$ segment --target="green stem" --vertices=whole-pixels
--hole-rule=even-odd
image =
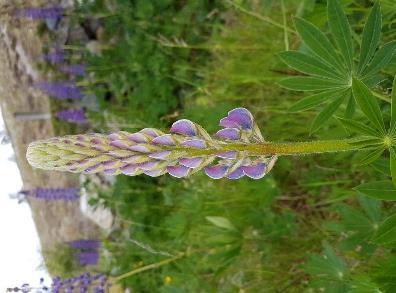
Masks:
[[[141,272],[156,268],[160,267],[175,261],[185,256],[185,255],[186,254],[182,253],[177,256],[172,257],[159,262],[144,266],[131,271],[121,275],[113,279],[116,282],[118,282],[133,275],[137,274]]]
[[[197,156],[214,154],[225,151],[232,151],[245,152],[251,156],[271,156],[275,155],[280,156],[307,155],[312,154],[329,153],[358,150],[360,147],[351,144],[357,140],[353,139],[344,139],[342,140],[324,140],[300,142],[273,143],[243,144],[240,143],[236,144],[225,144],[220,148],[214,149],[201,149],[203,150],[190,149],[188,154]]]

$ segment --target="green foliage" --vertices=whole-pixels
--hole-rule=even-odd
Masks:
[[[291,107],[290,111],[303,111],[325,103],[329,104],[321,110],[313,122],[311,132],[318,131],[336,112],[344,102],[349,101],[345,113],[346,118],[352,117],[355,110],[352,94],[358,104],[369,119],[384,131],[383,125],[379,125],[381,116],[379,108],[368,88],[376,86],[381,80],[378,75],[390,62],[396,48],[394,42],[387,43],[377,50],[380,43],[380,36],[382,25],[382,16],[379,2],[375,3],[364,27],[360,47],[360,53],[355,55],[354,43],[350,26],[338,0],[329,0],[327,6],[328,24],[334,45],[320,29],[306,20],[299,18],[295,18],[295,27],[305,47],[301,51],[287,51],[280,54],[281,59],[292,68],[309,76],[290,77],[282,80],[279,84],[288,89],[300,91],[319,91],[319,93],[303,98]],[[339,96],[347,95],[343,100]],[[354,61],[359,57],[359,63]],[[364,93],[359,90],[364,89]]]

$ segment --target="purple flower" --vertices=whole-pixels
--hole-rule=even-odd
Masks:
[[[57,50],[57,51],[45,54],[40,57],[44,60],[52,64],[56,64],[63,63],[65,60],[65,55],[63,51],[59,50]]]
[[[28,285],[30,284],[24,284],[20,287],[10,288],[7,289],[7,292],[47,292],[55,293],[58,292],[69,292],[73,293],[78,292],[104,292],[112,285],[108,283],[108,277],[102,273],[92,274],[87,272],[80,275],[74,277],[63,279],[63,280],[59,277],[54,277],[50,286],[45,285],[40,280],[40,287],[34,287]]]
[[[70,65],[61,65],[59,68],[60,71],[67,74],[77,76],[84,76],[86,72],[86,68],[84,64],[74,64]]]
[[[35,87],[55,98],[61,100],[71,99],[75,99],[79,100],[83,98],[83,96],[80,90],[75,83],[76,82],[70,81],[60,81],[58,82],[41,82],[36,84]]]
[[[72,241],[69,243],[71,247],[75,249],[92,250],[98,250],[100,246],[100,242],[99,240],[87,239],[78,239],[80,240],[76,240]]]
[[[56,117],[61,120],[78,124],[82,124],[87,122],[86,114],[84,109],[67,109],[59,111],[56,113]]]
[[[79,199],[79,195],[80,189],[78,188],[36,188],[36,189],[20,192],[22,193],[33,198],[48,201],[74,201]]]
[[[90,251],[92,252],[81,252],[76,254],[75,257],[76,261],[82,266],[92,266],[97,264],[99,257],[99,256],[98,252],[94,251]]]
[[[59,6],[53,6],[51,7],[29,7],[17,9],[15,11],[15,16],[29,18],[35,20],[56,19],[62,18],[65,13],[65,11],[63,7]]]

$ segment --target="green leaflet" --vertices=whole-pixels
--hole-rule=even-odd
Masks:
[[[382,22],[381,19],[381,11],[380,6],[377,1],[371,11],[370,15],[364,28],[361,46],[361,50],[359,62],[358,67],[359,74],[368,64],[375,52],[378,45],[380,39]]]
[[[291,77],[282,80],[278,83],[282,86],[288,89],[302,91],[328,90],[331,89],[342,89],[348,86],[340,82],[336,82],[332,80],[322,78],[312,77]]]
[[[375,149],[367,152],[363,157],[361,157],[357,163],[359,165],[367,165],[372,163],[381,157],[381,156],[385,150],[386,149],[382,147],[382,148]]]
[[[298,101],[289,108],[290,113],[291,112],[298,112],[306,110],[314,107],[319,105],[328,100],[330,100],[340,95],[343,91],[325,91],[317,94],[312,95],[305,97]]]
[[[374,125],[376,129],[381,131],[381,133],[385,134],[385,127],[381,111],[378,104],[377,99],[373,96],[371,92],[364,83],[357,79],[353,77],[352,86],[353,94],[356,101],[360,108],[366,116]]]
[[[390,171],[392,179],[393,184],[396,186],[396,151],[394,147],[392,147],[389,149],[390,153]]]
[[[280,53],[280,57],[286,64],[295,69],[301,72],[312,75],[320,77],[326,77],[332,79],[339,80],[343,80],[346,84],[345,78],[338,73],[331,67],[326,64],[327,63],[322,62],[320,58],[296,51],[286,51]]]
[[[342,64],[339,57],[330,41],[318,28],[309,22],[303,19],[295,17],[295,26],[298,33],[302,40],[309,49],[313,52],[325,62],[331,66],[337,69],[340,73],[345,73],[345,69]]]
[[[348,69],[352,70],[353,66],[353,50],[352,37],[350,27],[347,18],[342,9],[340,5],[338,0],[328,0],[328,19],[329,25],[335,41],[346,63]]]
[[[394,214],[389,217],[385,219],[383,223],[381,223],[378,229],[371,239],[371,241],[377,244],[389,244],[395,242],[396,242],[396,214]]]
[[[228,230],[232,230],[236,231],[237,230],[233,224],[226,218],[217,216],[207,216],[206,219],[214,225],[220,228],[222,228]]]
[[[393,135],[396,129],[396,75],[393,82],[393,84],[391,98],[391,115],[390,130]]]
[[[338,118],[345,128],[347,128],[349,131],[358,133],[359,134],[371,136],[378,136],[379,133],[375,129],[370,127],[363,123],[359,122],[355,120],[343,118],[338,117],[340,118]]]
[[[392,182],[393,181],[387,180],[383,180],[385,181],[379,181],[367,183],[362,184],[354,188],[355,190],[364,195],[382,200],[388,200],[392,201],[396,200],[396,191],[395,187]]]
[[[344,100],[345,96],[343,95],[332,102],[325,107],[315,118],[311,126],[310,134],[311,132],[311,134],[315,132],[321,128],[326,121],[332,117],[332,116],[337,110]]]
[[[366,78],[377,73],[383,68],[388,65],[396,51],[396,41],[392,41],[387,43],[375,53],[375,54],[369,65],[362,71],[361,76],[365,77]]]

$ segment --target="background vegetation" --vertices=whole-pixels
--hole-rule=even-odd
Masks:
[[[381,222],[395,209],[393,205],[367,197],[352,188],[366,181],[380,179],[387,174],[385,156],[369,165],[361,165],[357,155],[342,154],[279,159],[272,173],[261,180],[242,179],[237,181],[210,180],[201,173],[184,180],[176,180],[168,176],[158,178],[118,176],[111,189],[89,185],[100,195],[90,204],[109,208],[116,215],[116,227],[104,241],[103,269],[115,276],[184,252],[183,257],[167,265],[137,274],[123,281],[123,285],[140,292],[396,292],[395,244],[374,244],[370,240]],[[98,1],[81,4],[73,19],[76,26],[85,15],[101,15],[100,54],[84,51],[81,59],[87,66],[91,78],[79,80],[86,94],[96,96],[100,110],[87,109],[92,129],[101,132],[117,130],[135,131],[145,127],[167,128],[176,119],[187,118],[204,126],[211,132],[216,131],[219,118],[235,106],[243,106],[252,111],[268,141],[292,141],[310,138],[327,139],[348,135],[338,119],[331,118],[321,125],[321,129],[310,135],[309,125],[316,115],[315,109],[291,114],[290,107],[303,97],[301,93],[284,89],[277,84],[282,78],[299,74],[280,61],[279,53],[288,49],[305,50],[296,33],[292,16],[303,17],[327,32],[325,0],[243,1],[178,1],[174,0],[138,1],[126,0]],[[358,42],[373,1],[341,0],[353,29],[354,42]],[[381,44],[394,40],[396,7],[393,0],[382,0],[383,30]],[[381,95],[388,95],[396,70],[396,57],[383,71],[384,81],[374,89]],[[87,130],[55,121],[60,135]],[[382,109],[389,112],[389,106],[383,104]],[[346,109],[344,104],[339,110],[342,114]]]

